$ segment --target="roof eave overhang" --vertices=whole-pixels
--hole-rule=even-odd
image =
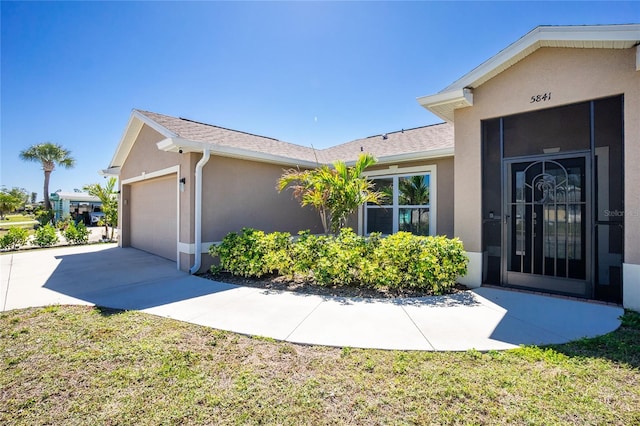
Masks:
[[[107,177],[117,177],[120,175],[121,167],[110,167],[110,168],[99,170],[98,173],[99,175]]]
[[[450,123],[454,123],[454,113],[455,109],[471,106],[473,106],[473,91],[469,88],[463,88],[437,94],[418,98],[418,102],[425,108],[432,112],[440,118]]]
[[[309,161],[271,154],[233,147],[224,146],[214,143],[195,141],[177,137],[170,137],[161,141],[156,144],[158,149],[166,152],[183,153],[192,153],[190,152],[201,153],[208,148],[211,154],[220,156],[262,162],[293,167],[313,168],[319,165],[315,162]]]
[[[454,147],[448,147],[446,148],[442,148],[423,151],[413,152],[377,157],[377,165],[384,165],[394,163],[427,160],[454,156]],[[357,160],[352,160],[344,163],[348,166],[354,166]]]
[[[384,164],[409,161],[416,161],[440,158],[454,156],[454,149],[452,146],[447,148],[443,148],[424,151],[399,154],[379,157],[377,164]]]

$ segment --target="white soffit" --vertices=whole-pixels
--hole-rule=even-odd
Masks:
[[[448,122],[453,122],[453,110],[466,105],[456,105],[460,99],[454,93],[463,89],[474,89],[541,48],[547,47],[560,48],[584,48],[625,49],[632,48],[640,43],[640,24],[626,24],[624,25],[578,26],[539,26],[488,60],[448,86],[437,94],[418,98],[420,104]],[[451,102],[441,102],[447,95],[451,98]]]

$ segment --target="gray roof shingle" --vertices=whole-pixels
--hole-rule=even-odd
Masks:
[[[360,139],[319,150],[308,147],[281,141],[276,139],[199,122],[183,118],[179,118],[142,110],[135,110],[180,137],[189,140],[214,144],[219,146],[236,148],[312,162],[331,163],[337,160],[342,160],[347,162],[356,160],[363,151],[373,154],[376,158],[413,153],[422,153],[447,148],[453,148],[454,144],[453,131],[453,125],[444,123],[405,130]]]
[[[386,134],[359,139],[325,149],[323,153],[324,158],[330,162],[337,160],[350,161],[356,160],[362,152],[368,152],[379,158],[403,154],[427,152],[454,147],[453,126],[447,123],[442,123],[411,129],[398,131]]]

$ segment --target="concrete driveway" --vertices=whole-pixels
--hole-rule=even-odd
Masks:
[[[175,263],[132,248],[119,248],[113,244],[105,244],[29,251],[0,255],[0,310],[7,310],[54,304],[83,304],[139,311],[224,330],[304,344],[407,350],[499,350],[513,348],[523,344],[544,344],[559,343],[608,333],[619,327],[623,309],[619,307],[490,288],[482,288],[449,296],[388,300],[325,297],[237,286],[192,276],[175,269]]]

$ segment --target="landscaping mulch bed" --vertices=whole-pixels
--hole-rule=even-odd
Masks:
[[[278,290],[317,295],[323,296],[340,297],[377,298],[403,298],[432,296],[433,294],[422,291],[407,289],[379,289],[362,287],[344,286],[322,286],[312,281],[299,278],[293,278],[281,276],[267,276],[260,278],[247,278],[239,276],[235,276],[227,272],[223,272],[215,274],[208,272],[199,276],[213,280],[242,286],[258,288],[269,290]],[[457,284],[448,294],[455,294],[468,289],[463,285]]]

